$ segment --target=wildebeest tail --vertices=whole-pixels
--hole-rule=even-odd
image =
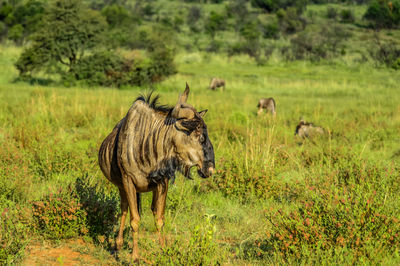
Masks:
[[[139,215],[140,216],[141,216],[142,210],[141,201],[141,197],[140,193],[136,193],[137,199],[137,208]]]
[[[271,98],[272,101],[274,105],[274,108],[276,106],[276,102],[275,102],[274,98]]]

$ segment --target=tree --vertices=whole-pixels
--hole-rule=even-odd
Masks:
[[[17,42],[22,39],[23,33],[24,28],[23,27],[21,24],[17,24],[15,25],[9,29],[8,36],[9,39],[14,41]]]
[[[224,16],[213,11],[211,11],[207,21],[206,20],[205,28],[207,33],[211,35],[212,38],[214,38],[216,31],[223,30],[225,27],[225,16]]]
[[[104,20],[98,12],[91,10],[84,6],[80,0],[56,0],[46,11],[40,30],[32,37],[33,44],[24,51],[15,65],[22,75],[45,68],[48,70],[54,70],[62,75],[68,72],[72,72],[74,67],[83,57],[88,50],[97,46],[101,43],[101,34],[107,25]]]
[[[365,14],[364,13],[364,18],[371,22],[374,27],[379,29],[380,28],[394,28],[400,26],[400,0],[387,1],[389,0],[373,0],[370,4]]]

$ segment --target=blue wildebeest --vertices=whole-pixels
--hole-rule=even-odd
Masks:
[[[313,123],[307,122],[302,119],[301,120],[297,126],[296,125],[295,135],[299,136],[301,138],[309,138],[318,135],[322,135],[326,132],[325,131],[322,127],[316,126]]]
[[[221,88],[221,91],[224,91],[225,89],[225,80],[218,78],[214,78],[216,77],[212,78],[210,82],[209,89],[214,90],[218,89],[216,88]]]
[[[106,178],[118,187],[121,199],[121,221],[118,235],[116,239],[116,251],[121,250],[123,243],[123,234],[126,216],[129,208],[130,212],[130,224],[133,231],[133,243],[132,260],[139,261],[138,240],[138,233],[140,218],[139,212],[140,202],[140,193],[153,191],[153,198],[151,208],[154,214],[157,231],[161,245],[165,245],[162,233],[167,192],[169,179],[173,179],[177,170],[190,179],[191,167],[197,167],[199,175],[204,178],[212,176],[215,166],[213,146],[208,136],[207,128],[203,118],[207,110],[197,112],[195,108],[186,103],[189,92],[189,87],[186,83],[186,88],[184,92],[179,98],[178,103],[173,107],[162,106],[157,103],[158,97],[151,99],[151,94],[146,98],[142,96],[136,99],[126,115],[115,127],[102,143],[99,153],[99,165]]]
[[[263,111],[265,108],[266,112],[270,112],[274,117],[276,114],[276,104],[274,99],[272,98],[264,98],[260,99],[257,106],[258,108],[257,114],[260,115]]]

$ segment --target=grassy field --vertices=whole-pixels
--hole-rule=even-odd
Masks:
[[[194,53],[177,55],[178,73],[154,87],[164,104],[174,104],[187,81],[192,89],[188,102],[199,110],[208,109],[206,121],[215,150],[217,174],[206,180],[186,180],[180,175],[169,191],[166,212],[166,247],[163,251],[158,245],[150,207],[151,193],[144,195],[139,244],[144,263],[163,264],[274,264],[278,263],[305,264],[313,263],[336,264],[350,263],[395,265],[400,263],[400,197],[398,192],[400,188],[400,72],[358,65],[271,61],[266,66],[259,66],[245,55],[229,58],[218,55]],[[130,228],[126,227],[124,247],[118,261],[110,254],[117,228],[118,198],[116,189],[105,180],[97,164],[97,152],[102,141],[128,109],[138,94],[147,92],[146,88],[120,90],[105,88],[66,88],[14,82],[18,74],[12,65],[21,50],[3,46],[0,50],[0,216],[0,263],[35,263],[126,264],[129,260],[131,239]],[[300,117],[325,128],[328,134],[309,140],[299,140],[293,134]],[[267,115],[256,117],[256,107],[259,97],[274,97],[277,103],[277,117],[273,119]],[[227,84],[225,92],[206,90],[212,76],[224,78]]]

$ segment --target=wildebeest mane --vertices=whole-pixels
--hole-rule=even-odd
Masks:
[[[173,108],[169,106],[160,104],[159,101],[160,96],[159,95],[155,95],[153,98],[153,92],[155,91],[152,91],[146,95],[143,95],[143,94],[136,98],[134,102],[138,101],[142,101],[148,104],[150,108],[157,112],[165,113],[166,114],[170,113]]]

